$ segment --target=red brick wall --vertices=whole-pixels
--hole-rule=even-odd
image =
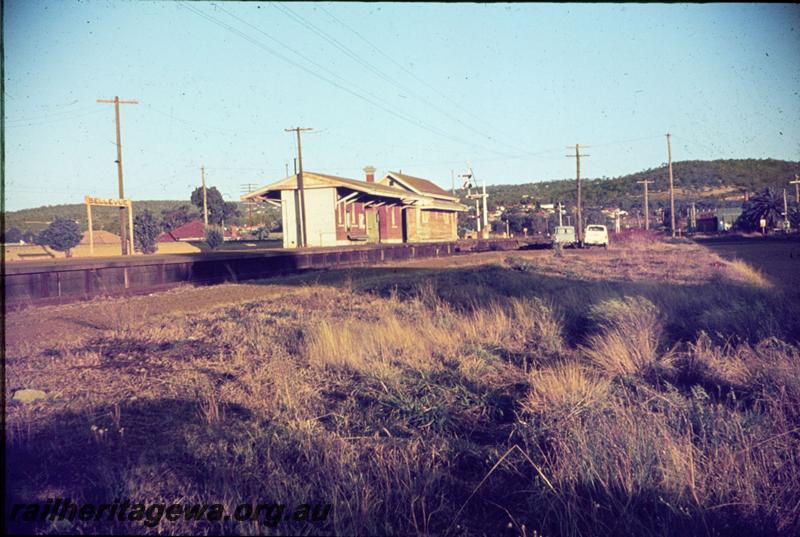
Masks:
[[[385,205],[378,208],[378,212],[380,220],[380,237],[382,241],[391,240],[402,240],[403,235],[402,230],[402,210],[400,206],[394,205]]]
[[[338,203],[336,206],[336,240],[347,240],[347,231],[345,225],[345,217],[346,203]]]

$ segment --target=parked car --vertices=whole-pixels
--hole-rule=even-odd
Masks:
[[[587,247],[594,246],[603,246],[604,248],[608,248],[609,240],[608,232],[605,225],[588,225],[586,228],[583,244]]]
[[[559,244],[563,247],[570,246],[574,246],[576,243],[576,239],[575,228],[572,226],[556,226],[554,230],[552,237],[554,245]]]

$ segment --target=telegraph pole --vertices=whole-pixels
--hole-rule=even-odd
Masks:
[[[482,215],[483,219],[482,224],[482,229],[488,227],[488,209],[486,187],[485,178],[483,178],[482,193]]]
[[[800,210],[800,175],[796,174],[795,175],[795,179],[794,181],[790,181],[789,184],[793,184],[795,185],[796,197],[796,203],[797,203],[799,207],[798,207]]]
[[[788,212],[787,191],[786,187],[783,190],[784,212],[784,222],[785,230],[788,230],[790,228]]]
[[[581,193],[580,172],[580,158],[591,156],[589,155],[582,155],[580,152],[581,145],[576,143],[574,157],[576,160],[576,217],[577,239],[579,243],[582,243],[583,234],[582,225]],[[574,155],[567,155],[567,158],[572,158]]]
[[[675,207],[674,198],[673,175],[672,165],[671,144],[671,133],[666,134],[668,150],[668,171],[669,179],[671,223],[671,233],[672,237],[676,237],[676,230]]]
[[[641,181],[637,181],[638,184],[644,184],[644,198],[645,220],[645,229],[649,231],[649,208],[648,189],[648,185],[654,182],[650,180],[643,180]]]
[[[240,190],[242,194],[248,194],[254,192],[256,185],[251,183],[248,183],[240,185]],[[248,226],[251,227],[253,226],[252,210],[253,205],[252,201],[246,202],[248,213]],[[286,165],[288,169],[288,162]]]
[[[314,129],[310,128],[303,128],[297,127],[293,128],[285,129],[286,132],[295,132],[297,137],[298,156],[297,157],[298,168],[297,177],[297,183],[299,194],[299,214],[301,222],[301,230],[302,238],[298,242],[299,247],[305,247],[309,244],[307,243],[306,222],[306,217],[303,181],[302,148],[301,150],[301,131],[310,131]]]
[[[120,113],[119,104],[138,104],[138,100],[121,100],[116,95],[113,100],[103,99],[97,99],[97,103],[111,104],[115,105],[116,135],[118,178],[119,199],[124,199],[124,190],[121,143],[120,120]],[[128,254],[129,250],[128,243],[128,234],[126,230],[127,225],[125,211],[125,207],[120,207],[119,211],[121,248],[121,252],[123,256]],[[130,243],[130,253],[133,254],[134,245]]]
[[[203,195],[203,205],[204,225],[204,229],[207,228],[208,224],[207,195],[207,192],[205,179],[204,166],[201,166],[202,187]]]

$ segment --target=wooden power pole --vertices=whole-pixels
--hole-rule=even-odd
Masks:
[[[794,181],[790,181],[789,184],[795,184],[796,202],[800,207],[800,175],[796,174],[795,175],[795,179]]]
[[[298,150],[297,163],[297,183],[299,194],[299,207],[298,213],[301,223],[300,229],[302,235],[298,241],[298,246],[303,247],[308,246],[306,226],[306,209],[304,196],[303,177],[302,151],[301,146],[301,131],[310,131],[314,129],[310,128],[303,128],[298,127],[294,128],[285,129],[286,132],[295,132],[297,137],[297,146]]]
[[[668,150],[668,174],[669,178],[670,200],[671,230],[672,237],[676,237],[676,228],[675,207],[674,198],[673,175],[672,165],[671,144],[671,133],[666,134]]]
[[[138,104],[137,100],[121,100],[116,95],[113,100],[103,99],[97,99],[97,103],[111,104],[115,104],[116,136],[117,153],[118,181],[119,199],[125,199],[124,190],[123,175],[121,141],[120,122],[120,113],[119,104]],[[119,211],[120,228],[121,250],[122,255],[128,255],[129,250],[132,255],[133,253],[134,244],[128,245],[128,239],[126,216],[124,207],[120,207]]]
[[[208,226],[208,219],[207,196],[207,192],[205,179],[204,166],[201,166],[201,174],[203,197],[203,204],[204,226],[204,231]]]
[[[643,180],[641,181],[637,181],[638,184],[644,184],[644,207],[645,225],[645,229],[649,231],[649,208],[648,189],[648,185],[654,182],[650,180]]]
[[[581,202],[580,164],[580,158],[591,156],[589,155],[582,155],[580,152],[581,145],[576,143],[574,157],[576,160],[576,224],[577,235],[576,236],[579,243],[582,243],[583,235],[583,226]],[[574,155],[567,155],[568,158],[572,158]]]
[[[784,213],[784,225],[787,232],[790,226],[789,221],[788,207],[787,196],[787,190],[785,187],[783,190]]]

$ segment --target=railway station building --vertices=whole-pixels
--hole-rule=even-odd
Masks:
[[[368,243],[413,243],[457,240],[457,213],[468,210],[455,196],[426,179],[413,177],[396,172],[390,172],[379,181],[375,181],[375,168],[365,167],[365,181],[303,171],[303,193],[306,217],[307,246],[337,246]],[[284,179],[242,196],[241,200],[271,203],[281,209],[283,225],[283,248],[298,247],[303,232],[300,216],[301,206],[297,175],[290,175]]]

